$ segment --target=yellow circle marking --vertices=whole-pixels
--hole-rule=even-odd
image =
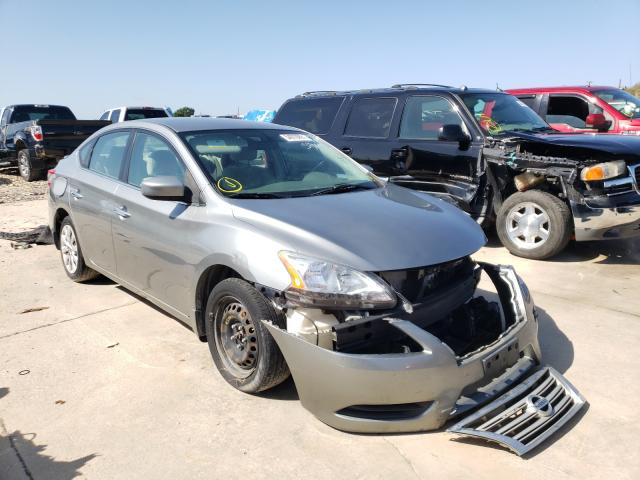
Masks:
[[[235,193],[240,191],[244,188],[239,181],[230,177],[223,176],[218,180],[217,185],[219,190],[226,193]]]

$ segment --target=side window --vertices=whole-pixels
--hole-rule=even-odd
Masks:
[[[165,141],[154,135],[138,132],[135,137],[132,151],[127,179],[128,183],[135,186],[139,186],[144,178],[159,176],[174,176],[182,180],[184,179],[185,167],[174,152]]]
[[[585,122],[587,116],[591,113],[602,113],[602,109],[596,106],[590,104],[585,99],[575,96],[570,96],[552,95],[549,100],[546,118],[547,123],[566,124],[575,128],[587,128]],[[590,111],[590,107],[598,109],[598,111]]]
[[[400,138],[412,139],[437,140],[440,128],[444,125],[455,124],[460,125],[464,130],[465,126],[456,108],[449,101],[442,97],[434,96],[411,96],[407,100],[402,117],[400,129]]]
[[[296,127],[315,134],[324,134],[328,132],[345,97],[330,97],[328,98],[316,98],[288,101],[278,112],[273,122],[282,125]]]
[[[110,133],[99,137],[94,146],[89,164],[89,169],[91,170],[113,178],[119,178],[120,171],[126,151],[126,148],[130,133],[125,131]]]
[[[379,98],[362,98],[357,100],[354,104],[350,113],[345,129],[344,134],[350,136],[376,138],[388,138],[390,127],[397,100],[396,98],[391,98],[381,97]]]
[[[113,123],[118,123],[121,110],[122,109],[116,109],[112,111],[110,117],[110,121]]]
[[[2,115],[0,122],[2,125],[6,125],[8,123],[8,119],[10,114],[10,109],[6,108],[8,109],[5,109]]]
[[[520,101],[535,111],[536,109],[536,95],[522,95],[517,97]]]
[[[108,112],[104,112],[99,119],[100,120],[107,120],[109,115],[109,112],[107,111]]]
[[[84,168],[88,167],[91,153],[93,147],[95,143],[95,140],[94,140],[81,147],[79,151],[79,159],[80,163]]]

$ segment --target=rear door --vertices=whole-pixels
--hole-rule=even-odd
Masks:
[[[394,121],[394,115],[398,106],[398,98],[394,96],[380,96],[364,97],[358,96],[352,100],[346,120],[342,129],[333,141],[334,145],[360,163],[371,166],[375,173],[384,177],[404,173],[403,159],[399,158],[389,137],[395,126]]]
[[[90,265],[94,265],[112,274],[116,274],[116,267],[112,233],[112,221],[117,204],[115,194],[125,162],[124,162],[132,134],[129,130],[118,130],[104,134],[89,146],[83,147],[80,153],[80,161],[87,166],[78,169],[76,176],[69,181],[70,206],[74,223],[78,232],[80,246]]]
[[[188,316],[192,299],[189,292],[195,272],[196,261],[189,255],[193,250],[190,240],[190,233],[197,225],[194,220],[194,214],[200,207],[179,201],[153,200],[141,195],[140,184],[144,178],[158,176],[175,176],[184,182],[187,170],[179,156],[168,140],[158,134],[143,130],[137,130],[132,146],[128,168],[123,177],[125,181],[117,189],[117,213],[114,218],[113,231],[118,277],[161,302],[175,313]]]

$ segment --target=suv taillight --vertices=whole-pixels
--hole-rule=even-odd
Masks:
[[[38,125],[31,125],[33,126],[29,127],[31,136],[34,140],[39,142],[43,140],[43,133],[42,128]]]
[[[49,189],[51,186],[52,182],[55,177],[55,169],[49,169],[47,173],[47,182]]]

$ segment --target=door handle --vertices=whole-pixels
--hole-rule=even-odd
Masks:
[[[126,207],[117,207],[113,209],[113,212],[118,215],[121,219],[125,219],[130,217],[132,215],[127,211]]]
[[[341,150],[344,153],[348,155],[351,155],[352,153],[352,148],[348,147],[342,147]]]
[[[71,189],[70,192],[71,197],[72,197],[76,200],[82,199],[83,197],[82,193],[81,195],[78,189]]]

